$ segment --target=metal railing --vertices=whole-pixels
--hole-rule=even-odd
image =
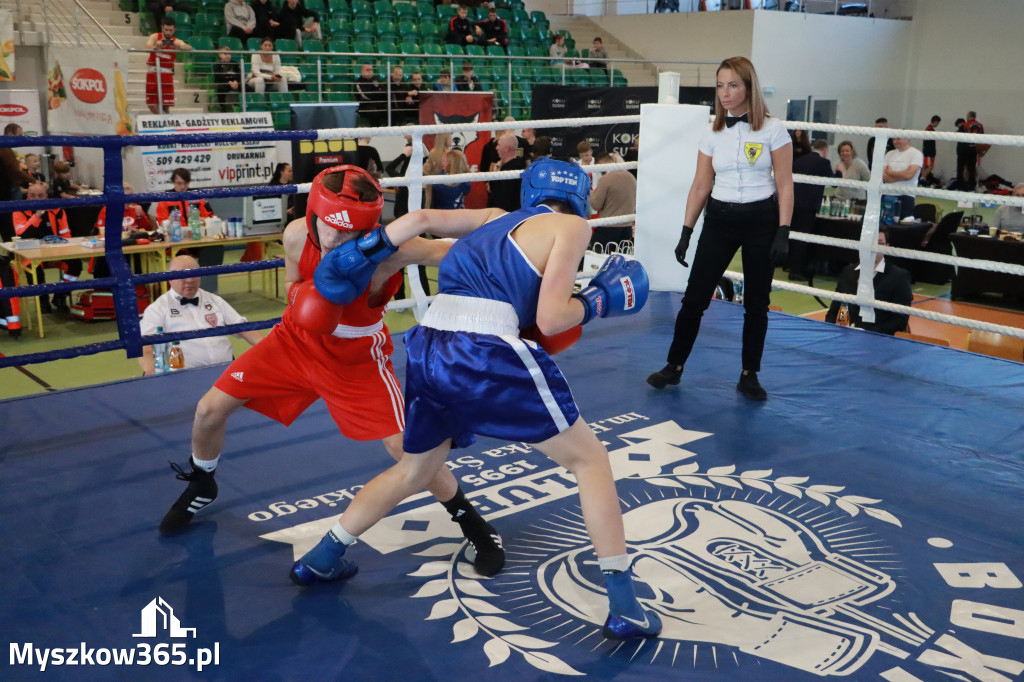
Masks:
[[[79,47],[121,48],[121,44],[93,14],[78,0],[41,0],[41,11],[44,23],[44,42],[72,45]],[[23,25],[26,11],[29,5],[18,0],[18,9],[19,25]]]

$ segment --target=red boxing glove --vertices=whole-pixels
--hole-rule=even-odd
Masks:
[[[344,306],[332,304],[317,291],[312,280],[306,280],[292,285],[289,290],[288,299],[292,307],[291,316],[296,325],[312,334],[325,335],[332,334],[340,320]]]
[[[549,336],[544,334],[534,325],[521,331],[521,338],[534,341],[550,355],[554,355],[570,348],[581,338],[582,332],[582,325],[578,325],[562,332]]]

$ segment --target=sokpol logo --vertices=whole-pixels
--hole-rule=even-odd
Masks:
[[[83,68],[75,71],[70,80],[70,87],[72,92],[80,101],[91,104],[100,103],[107,95],[107,82],[102,73],[92,68]]]
[[[19,116],[26,115],[29,111],[27,107],[17,104],[2,104],[0,107],[0,116]]]
[[[665,626],[660,638],[608,647],[608,656],[626,651],[631,664],[667,669],[712,666],[726,679],[746,671],[746,679],[785,679],[787,669],[801,675],[850,676],[869,664],[885,681],[933,679],[939,671],[956,679],[1005,680],[1024,671],[1024,663],[975,650],[969,631],[1024,639],[1024,611],[961,599],[951,600],[948,626],[936,629],[921,618],[940,618],[934,596],[901,593],[898,585],[914,578],[906,563],[878,532],[903,525],[875,499],[849,493],[844,486],[810,481],[807,476],[784,476],[767,469],[740,470],[731,465],[704,469],[684,446],[713,434],[685,430],[671,420],[615,435],[616,426],[647,420],[642,414],[630,413],[589,424],[605,441],[616,435],[627,445],[609,451],[623,506],[627,535],[640,601],[660,614]],[[518,657],[542,671],[568,675],[583,675],[569,661],[599,646],[607,605],[603,582],[580,512],[574,479],[562,468],[546,466],[526,444],[511,444],[477,455],[457,458],[454,473],[465,483],[479,486],[471,497],[481,513],[496,519],[545,504],[548,512],[515,537],[504,537],[508,556],[505,571],[491,579],[479,576],[465,559],[465,542],[437,541],[415,554],[427,558],[411,576],[427,579],[411,597],[431,601],[425,620],[449,620],[453,644],[480,647],[492,667]],[[361,539],[383,552],[420,544],[430,535],[451,537],[443,515],[422,507],[387,518]],[[1022,588],[1004,563],[933,564],[948,588]],[[292,543],[297,556],[314,544],[334,516],[262,536]],[[921,538],[935,550],[953,546],[944,538]],[[758,667],[764,661],[785,666],[774,672]],[[519,458],[493,467],[485,458]],[[460,473],[475,461],[479,474]],[[414,515],[421,523],[416,531],[407,530]]]

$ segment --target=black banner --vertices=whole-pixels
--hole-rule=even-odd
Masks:
[[[292,162],[295,184],[311,182],[320,171],[341,164],[358,164],[357,139],[333,139],[331,140],[301,140],[292,142]],[[335,104],[310,104],[290,105],[292,130],[316,130],[334,128],[356,128],[358,103],[339,103]],[[305,211],[305,194],[296,195],[295,208],[295,215],[303,215]]]
[[[605,116],[635,115],[640,113],[640,105],[644,103],[656,103],[658,99],[658,87],[631,87],[601,88],[567,87],[559,85],[538,85],[533,89],[531,117],[535,120],[558,118],[579,118]],[[596,154],[603,152],[614,152],[625,158],[634,145],[635,138],[639,131],[639,123],[610,124],[581,127],[549,128],[538,130],[536,134],[551,136],[552,157],[562,159],[576,157],[576,145],[583,140],[589,141]],[[679,91],[679,104],[700,104],[713,106],[715,91],[712,87],[681,87]]]

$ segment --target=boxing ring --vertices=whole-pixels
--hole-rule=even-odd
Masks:
[[[360,539],[349,555],[361,568],[355,579],[301,590],[286,579],[292,561],[317,541],[361,485],[389,464],[382,446],[343,439],[320,401],[288,428],[243,409],[231,419],[219,476],[220,496],[180,537],[159,537],[155,526],[180,489],[165,464],[187,456],[194,405],[223,369],[212,367],[2,402],[1,438],[0,621],[9,658],[4,679],[418,679],[486,676],[496,680],[559,679],[583,675],[607,680],[803,680],[827,676],[861,680],[1020,679],[1024,671],[1024,553],[1020,407],[1024,402],[1024,365],[771,312],[762,377],[771,399],[756,405],[736,394],[742,307],[714,300],[679,388],[654,392],[643,378],[660,364],[671,339],[678,294],[656,291],[639,315],[588,324],[580,343],[557,357],[585,418],[609,449],[643,601],[662,614],[666,629],[658,640],[616,644],[600,639],[604,598],[571,477],[527,445],[486,439],[449,457],[449,465],[472,501],[504,536],[509,564],[495,578],[481,578],[465,560],[460,532],[431,497],[412,497]],[[138,336],[137,319],[120,314],[127,354],[158,338]],[[170,275],[133,276],[111,257],[115,291]],[[119,195],[121,177],[105,177],[114,216],[124,200],[156,200],[152,195]],[[35,286],[19,295],[70,290],[74,284]],[[208,269],[220,273],[276,265],[269,262]],[[204,190],[180,195],[197,199],[232,190]],[[882,249],[865,236],[858,244],[866,254]],[[22,356],[6,359],[6,365],[49,360]],[[404,376],[404,352],[393,355],[397,375]],[[431,182],[414,175],[384,184]],[[638,214],[638,255],[646,248]]]

